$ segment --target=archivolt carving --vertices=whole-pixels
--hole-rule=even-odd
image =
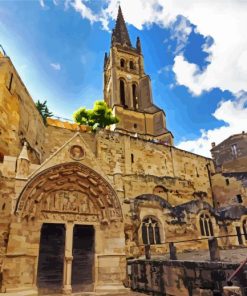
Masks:
[[[59,220],[70,220],[90,222],[94,222],[99,220],[103,223],[107,223],[113,221],[122,220],[122,213],[120,204],[115,192],[108,182],[93,170],[81,164],[75,163],[66,163],[49,168],[33,178],[25,187],[20,196],[16,208],[16,215],[22,218],[54,219]]]

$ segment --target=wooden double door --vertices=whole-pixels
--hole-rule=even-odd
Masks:
[[[63,280],[65,253],[65,247],[66,229],[64,224],[44,223],[41,230],[39,257],[38,265],[37,284],[40,294],[53,293],[60,293],[63,288],[64,280]],[[93,287],[94,243],[94,228],[90,225],[74,225],[73,232],[73,248],[72,252],[73,258],[72,264],[71,283],[73,292],[84,291],[92,291]]]

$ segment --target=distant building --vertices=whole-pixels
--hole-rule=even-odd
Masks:
[[[213,189],[214,195],[216,202],[219,207],[226,206],[231,206],[235,204],[247,205],[247,199],[246,201],[247,191],[247,133],[243,132],[240,134],[236,134],[229,137],[217,145],[213,142],[211,152],[215,166],[216,174],[213,175]]]
[[[244,131],[240,134],[233,135],[226,139],[222,142],[217,145],[213,142],[212,145],[211,153],[215,164],[216,171],[221,172],[247,172],[247,135]]]

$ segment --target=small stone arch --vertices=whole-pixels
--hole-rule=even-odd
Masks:
[[[107,181],[95,171],[88,167],[79,163],[71,162],[54,166],[47,169],[38,174],[26,184],[19,197],[16,205],[15,214],[21,219],[38,219],[49,218],[52,212],[53,215],[67,215],[76,220],[82,218],[89,222],[97,222],[89,219],[97,219],[99,222],[107,224],[113,221],[122,221],[123,217],[121,206],[115,191]],[[91,208],[88,214],[82,209],[82,205],[88,197],[88,208]]]
[[[121,58],[120,61],[120,66],[121,68],[125,68],[125,59]]]
[[[156,185],[158,186],[155,186],[153,190],[153,194],[158,195],[156,196],[160,196],[166,199],[167,201],[168,199],[168,188],[167,190],[164,186],[160,185]]]
[[[119,80],[119,92],[120,102],[123,107],[129,107],[126,104],[126,83],[125,79],[121,78]]]
[[[129,66],[130,70],[135,70],[135,62],[132,60],[129,61]]]

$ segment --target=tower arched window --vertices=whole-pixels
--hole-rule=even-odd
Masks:
[[[202,236],[213,236],[214,234],[213,229],[213,225],[211,220],[209,216],[210,215],[208,215],[204,213],[205,214],[201,214],[199,219],[200,227],[200,231]]]
[[[124,68],[125,66],[125,60],[124,59],[120,59],[120,64],[121,68]]]
[[[161,243],[160,230],[159,224],[157,220],[152,217],[148,217],[142,220],[142,236],[143,244],[159,244]]]
[[[132,84],[132,91],[133,105],[134,109],[137,109],[138,107],[137,91],[137,87],[136,84]]]
[[[121,79],[120,82],[120,99],[121,105],[126,106],[125,97],[125,84],[124,80]]]
[[[3,163],[4,159],[4,155],[1,151],[0,153],[0,163]]]
[[[245,240],[247,240],[247,220],[246,218],[243,222],[243,226],[242,224],[243,228],[243,232]]]
[[[134,62],[132,61],[130,61],[129,64],[129,68],[132,70],[136,69],[135,68]]]

